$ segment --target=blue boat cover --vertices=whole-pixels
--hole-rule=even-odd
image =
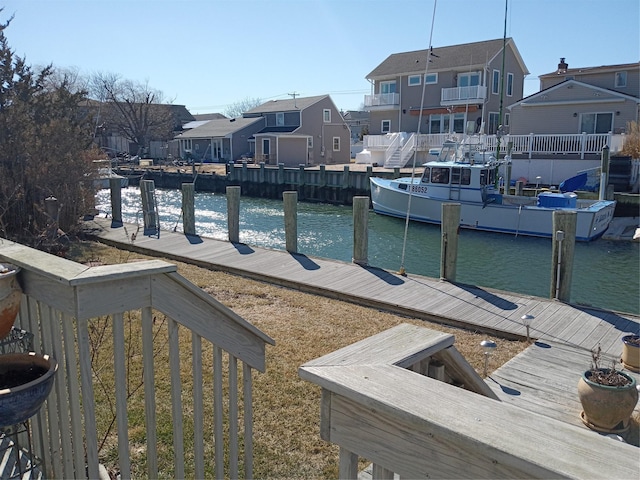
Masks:
[[[572,192],[577,190],[585,186],[587,182],[588,176],[586,172],[573,176],[563,181],[559,186],[560,192]]]

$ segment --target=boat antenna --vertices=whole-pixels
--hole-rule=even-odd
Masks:
[[[502,60],[500,87],[499,113],[498,122],[498,130],[496,133],[496,155],[495,178],[495,185],[498,189],[499,183],[498,173],[500,162],[501,139],[504,133],[503,122],[503,107],[504,91],[505,69],[506,46],[507,30],[507,18],[508,0],[505,0],[504,32],[503,35]]]
[[[433,53],[432,41],[437,0],[434,0],[432,19],[429,41],[429,47],[425,64],[425,70],[422,84],[423,84],[417,129],[417,134],[419,137],[422,123],[426,84],[426,78],[431,60],[432,55],[435,56]],[[401,264],[398,273],[404,276],[406,275],[405,264],[405,256],[411,205],[412,195],[412,188],[409,188],[409,193],[405,223],[401,260]],[[411,180],[410,186],[414,184],[415,173],[418,141],[414,142],[414,151],[412,167]]]

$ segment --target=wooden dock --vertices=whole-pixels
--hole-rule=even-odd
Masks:
[[[526,336],[521,317],[526,314],[535,316],[530,329],[531,337],[544,342],[553,342],[588,351],[600,345],[606,358],[619,359],[622,349],[621,337],[626,333],[640,333],[640,316],[567,304],[555,300],[506,292],[409,274],[405,276],[377,268],[360,266],[356,264],[289,253],[285,251],[228,242],[197,236],[188,236],[178,232],[161,231],[159,235],[147,236],[133,224],[112,224],[111,219],[95,218],[84,223],[85,230],[101,241],[119,248],[229,272],[250,278],[401,314],[509,338]]]

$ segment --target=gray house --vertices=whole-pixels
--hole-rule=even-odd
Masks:
[[[372,87],[372,93],[365,96],[364,107],[370,112],[370,135],[380,135],[395,132],[418,132],[428,134],[482,132],[492,134],[496,132],[500,123],[505,126],[509,125],[507,106],[522,98],[523,93],[524,77],[529,73],[513,40],[509,38],[485,41],[409,52],[392,54],[366,76]],[[502,103],[504,118],[500,119],[500,92],[504,92]],[[503,72],[503,45],[506,49]],[[418,122],[422,113],[422,121],[418,130]]]
[[[264,128],[255,134],[255,161],[271,164],[283,164],[288,166],[328,164],[341,164],[350,162],[350,131],[342,116],[329,95],[269,101],[243,114],[246,120],[259,118],[263,121]]]
[[[515,134],[568,134],[585,133],[589,134],[624,133],[629,122],[639,120],[640,92],[640,62],[617,65],[570,69],[562,57],[556,71],[540,76],[540,91],[509,106],[511,123],[510,133]]]

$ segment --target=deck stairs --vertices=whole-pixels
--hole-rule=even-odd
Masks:
[[[397,139],[392,142],[385,154],[385,158],[384,167],[387,168],[405,167],[415,153],[415,145],[416,137],[413,133],[406,137],[404,133],[399,133]]]

